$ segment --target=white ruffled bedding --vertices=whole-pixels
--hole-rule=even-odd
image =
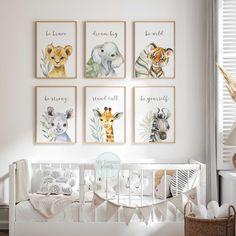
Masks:
[[[35,210],[30,202],[31,201],[22,201],[16,205],[16,221],[19,222],[77,222],[81,221],[79,210],[79,202],[75,202],[67,206],[64,211],[60,213],[49,219],[48,219]],[[107,212],[106,203],[104,203],[97,208],[95,212],[91,207],[92,201],[89,200],[90,199],[92,200],[91,196],[89,197],[84,205],[83,210],[83,222],[94,222],[96,214],[96,222],[107,222],[106,216]],[[132,196],[132,200],[131,202],[132,206],[140,206],[141,200],[139,196]],[[143,205],[149,205],[153,203],[153,200],[151,196],[145,196],[143,199]],[[129,205],[129,196],[120,196],[120,204],[125,205]],[[122,207],[120,210],[120,222],[124,222],[125,220],[123,216]],[[109,220],[112,222],[116,222],[118,219],[118,215],[116,214]],[[140,220],[136,214],[135,214],[131,221],[140,222]],[[110,201],[117,203],[117,197]],[[155,199],[155,203],[161,202],[163,200]],[[171,220],[171,214],[169,220]]]
[[[67,206],[64,210],[64,211],[49,219],[46,218],[33,208],[32,204],[28,201],[22,201],[16,205],[16,221],[19,222],[78,222],[79,218],[79,203],[77,202],[71,204]]]

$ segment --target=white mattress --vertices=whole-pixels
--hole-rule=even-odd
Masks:
[[[79,203],[76,202],[66,207],[64,211],[57,215],[52,218],[48,219],[43,216],[37,211],[35,210],[29,201],[22,201],[16,205],[16,221],[19,222],[78,222],[79,218]]]
[[[96,218],[96,222],[103,222],[107,221],[106,216],[106,210],[107,210],[105,202],[99,206],[96,210],[92,209],[91,202],[84,203],[83,210],[83,220],[81,216],[80,218],[79,203],[77,202],[73,203],[65,208],[63,212],[57,215],[52,218],[48,219],[43,216],[37,211],[33,207],[29,201],[22,201],[16,205],[16,221],[19,222],[79,222],[80,220],[86,222],[94,222]],[[140,206],[141,202],[140,196],[132,196],[131,205],[134,206]],[[120,217],[120,221],[124,221],[123,216],[123,211],[121,207],[120,210],[119,217],[117,212],[110,220],[116,222]],[[129,196],[120,196],[120,205],[129,205]],[[151,196],[147,196],[143,198],[143,205],[150,205],[154,202]],[[117,197],[109,200],[117,204]],[[155,198],[155,203],[162,201]],[[136,215],[136,220],[139,220],[137,216]],[[134,219],[135,221],[135,216]]]

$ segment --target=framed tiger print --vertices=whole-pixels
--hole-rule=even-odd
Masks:
[[[125,87],[85,87],[85,143],[110,144],[120,144],[125,143],[126,138],[125,133],[126,116],[125,101]]]
[[[152,22],[138,21],[133,24],[134,30],[134,78],[141,79],[175,79],[175,21],[154,21]]]
[[[168,143],[175,143],[175,86],[166,86],[164,87],[158,86],[154,87],[135,87],[134,90],[134,139],[135,143],[148,143],[153,144]]]
[[[36,143],[41,144],[71,144],[76,143],[76,136],[77,98],[77,87],[73,86],[39,86],[35,88],[35,100],[36,104],[35,109],[35,133]]]
[[[121,79],[125,78],[126,70],[126,64],[125,60],[126,56],[126,22],[122,21],[86,21],[85,24],[85,66],[84,70],[85,78],[90,79]]]
[[[35,21],[36,31],[36,79],[75,79],[77,76],[77,21]]]

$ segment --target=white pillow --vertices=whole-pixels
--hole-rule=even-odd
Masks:
[[[120,178],[120,194],[123,195],[129,195],[129,190],[131,187],[131,194],[134,195],[140,195],[141,193],[141,176],[139,172],[135,171],[132,172],[129,179],[129,172],[125,170],[123,170],[121,175]],[[151,195],[152,193],[152,191],[150,189],[151,182],[149,178],[152,178],[150,174],[146,172],[143,176],[143,194],[146,195]],[[116,183],[116,186],[114,186],[115,191],[118,192],[118,186]]]
[[[172,177],[173,176],[167,175],[166,176],[166,192],[165,189],[165,176],[162,176],[160,184],[157,186],[155,190],[156,190],[155,193],[156,198],[164,200],[162,199],[164,199],[168,197],[169,197],[170,193],[170,184]]]
[[[41,177],[42,175],[41,183],[37,191],[36,192],[40,194],[53,194],[57,195],[59,194],[70,195],[74,193],[78,192],[78,186],[77,175],[75,171],[67,169],[56,169],[48,168],[43,170],[42,169]]]
[[[195,187],[197,183],[197,170],[193,169],[194,170],[178,170],[178,175],[177,179],[178,183],[178,194],[185,192],[190,189]],[[177,187],[176,186],[176,172],[172,177],[170,189],[172,196],[176,196]],[[189,171],[189,175],[188,173]]]

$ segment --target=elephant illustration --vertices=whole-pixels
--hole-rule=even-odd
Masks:
[[[86,78],[107,77],[116,77],[117,75],[115,69],[119,67],[124,63],[124,59],[118,48],[118,46],[113,42],[105,42],[104,44],[95,46],[91,52],[91,56],[86,65]]]

